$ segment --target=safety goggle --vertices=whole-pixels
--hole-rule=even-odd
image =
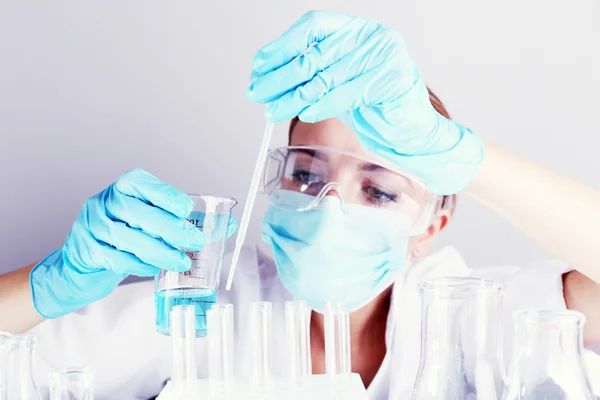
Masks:
[[[410,221],[410,235],[422,234],[429,226],[435,213],[442,205],[442,197],[432,193],[417,179],[396,169],[353,154],[322,146],[287,146],[270,150],[263,174],[262,192],[268,196],[271,204],[277,207],[292,211],[306,211],[317,208],[325,196],[335,193],[339,198],[343,210],[345,204],[352,204],[375,208],[398,213]],[[288,196],[288,192],[299,192],[306,196]]]

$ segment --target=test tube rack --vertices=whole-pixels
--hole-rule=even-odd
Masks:
[[[286,337],[288,352],[288,370],[286,376],[274,376],[271,369],[271,336],[272,306],[271,302],[255,302],[251,304],[250,319],[252,371],[249,381],[242,382],[235,379],[233,371],[234,361],[233,350],[233,306],[229,304],[216,304],[207,313],[209,379],[197,379],[194,355],[195,334],[195,323],[193,306],[175,306],[171,312],[171,336],[173,355],[173,376],[156,400],[228,400],[241,399],[264,400],[284,399],[313,400],[367,400],[367,393],[359,375],[351,372],[349,314],[343,302],[328,302],[325,307],[325,338],[326,374],[312,374],[312,368],[309,333],[311,311],[304,301],[290,301],[285,303]]]

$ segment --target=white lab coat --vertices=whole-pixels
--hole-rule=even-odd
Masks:
[[[35,374],[41,390],[46,390],[48,372],[74,366],[93,366],[96,371],[96,399],[126,400],[151,398],[159,393],[170,374],[170,354],[169,339],[155,333],[153,290],[153,282],[146,281],[121,286],[108,297],[81,310],[61,318],[44,322],[30,331],[39,336]],[[542,308],[565,309],[561,275],[570,269],[564,263],[553,261],[544,262],[524,268],[509,266],[473,270],[468,268],[456,249],[447,247],[414,263],[399,277],[394,286],[386,333],[387,354],[380,369],[368,389],[370,399],[392,399],[409,398],[415,378],[420,356],[420,298],[415,286],[423,279],[446,276],[478,276],[493,279],[506,285],[503,303],[505,362],[509,363],[512,352],[513,325],[512,314],[517,308]],[[247,248],[242,252],[232,290],[225,291],[222,283],[217,302],[234,304],[235,320],[236,374],[247,378],[249,369],[248,336],[249,326],[247,317],[251,300],[273,301],[273,339],[274,371],[285,371],[283,355],[285,350],[283,304],[292,297],[281,284],[272,260],[255,248]],[[206,378],[208,372],[206,362],[206,340],[197,340],[197,355],[199,375]],[[227,257],[223,266],[230,265]]]

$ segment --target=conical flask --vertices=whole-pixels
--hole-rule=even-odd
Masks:
[[[505,378],[502,361],[501,328],[501,300],[503,287],[496,282],[474,278],[439,278],[423,282],[419,286],[422,298],[421,359],[413,393],[412,400],[498,400],[502,394]]]
[[[8,358],[11,350],[14,339],[12,335],[6,332],[0,332],[0,400],[7,400],[6,385],[6,375],[5,375],[8,362]]]
[[[37,339],[34,335],[13,335],[14,340],[5,371],[6,383],[6,398],[12,400],[41,400],[42,398],[37,388],[33,379],[33,366],[34,350]]]
[[[508,382],[504,395],[504,400],[593,400],[597,399],[591,388],[583,355],[583,336],[582,331],[585,320],[584,314],[574,311],[524,310],[515,313],[515,348],[510,370]]]

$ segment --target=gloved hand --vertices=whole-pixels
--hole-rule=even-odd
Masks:
[[[197,251],[204,247],[205,239],[200,231],[186,220],[193,207],[193,201],[184,193],[140,169],[127,172],[105,190],[86,201],[62,249],[56,250],[32,269],[30,279],[34,305],[39,314],[47,318],[55,318],[79,309],[110,294],[124,278],[131,274],[143,277],[155,276],[162,269],[180,272],[188,270],[191,266],[191,260],[181,249]],[[229,223],[228,237],[237,230],[237,221],[233,218]]]
[[[304,122],[314,122],[337,117],[356,132],[362,145],[368,150],[389,160],[399,167],[424,181],[431,191],[440,195],[453,194],[463,190],[474,176],[484,157],[482,142],[472,131],[441,116],[430,103],[427,90],[417,66],[409,56],[402,35],[381,25],[374,20],[337,13],[313,11],[306,14],[279,38],[262,48],[255,56],[248,97],[258,103],[270,103],[266,112],[267,118],[275,122],[287,120],[297,116]]]

